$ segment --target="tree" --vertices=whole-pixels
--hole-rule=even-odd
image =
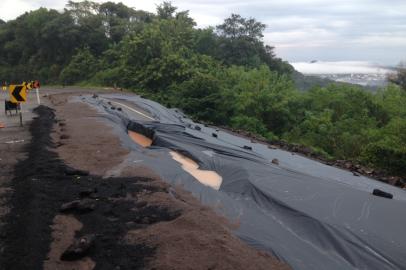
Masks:
[[[204,73],[197,71],[187,80],[179,84],[174,84],[171,88],[173,95],[172,99],[173,99],[172,105],[182,108],[186,113],[198,119],[220,124],[226,124],[228,119],[226,116],[226,108],[224,108],[224,98],[222,95],[222,79],[217,78],[215,74],[208,73]]]
[[[261,64],[266,64],[271,70],[276,71],[280,74],[289,74],[293,72],[293,67],[275,56],[273,46],[265,45],[262,40],[266,25],[252,18],[246,19],[237,14],[232,14],[229,18],[225,19],[223,24],[217,26],[216,30],[219,37],[216,44],[217,49],[213,56],[228,65],[241,65],[253,68],[258,68]]]
[[[152,14],[147,12],[136,10],[132,8],[128,7],[121,3],[106,2],[100,5],[98,9],[99,14],[102,18],[102,23],[105,29],[105,33],[108,38],[114,43],[119,43],[127,35],[131,33],[140,31],[146,22],[151,22],[152,18]]]
[[[126,71],[126,85],[133,85],[156,92],[163,89],[167,89],[172,83],[177,83],[181,82],[189,77],[193,68],[192,62],[195,57],[192,50],[193,42],[193,27],[182,20],[173,19],[157,20],[147,26],[138,34],[132,37],[129,37],[123,41],[120,48],[122,59],[122,63]]]
[[[172,2],[166,2],[166,1],[161,4],[157,6],[157,12],[158,18],[163,19],[167,19],[174,18],[174,15],[177,9],[177,7],[175,7],[170,3]]]
[[[99,10],[100,4],[90,1],[86,0],[84,1],[75,2],[73,1],[68,1],[68,3],[66,6],[72,16],[75,20],[76,23],[80,24],[82,20],[97,14]]]
[[[395,74],[391,74],[388,76],[388,80],[393,83],[399,85],[402,89],[406,91],[406,64],[403,62],[401,62],[396,69],[396,73]]]
[[[98,69],[98,61],[87,47],[78,51],[73,57],[70,63],[65,67],[61,73],[61,79],[64,84],[72,84],[80,82],[91,78],[95,73]]]
[[[217,26],[217,30],[220,35],[221,36],[234,39],[239,38],[245,38],[254,41],[260,41],[263,37],[263,32],[267,26],[257,21],[253,18],[246,19],[237,14],[231,14],[231,17],[225,19],[223,24]]]

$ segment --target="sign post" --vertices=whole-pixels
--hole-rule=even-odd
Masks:
[[[18,106],[19,108],[19,114],[20,122],[20,126],[23,127],[22,111],[22,103],[17,104],[20,106]]]
[[[35,89],[36,90],[37,102],[39,106],[41,104],[40,99],[39,91],[40,85],[39,81],[37,80],[33,82],[32,85]]]
[[[38,88],[35,88],[36,92],[37,100],[38,105],[40,105],[40,101],[39,90]]]

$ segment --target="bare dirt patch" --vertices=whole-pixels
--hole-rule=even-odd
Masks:
[[[239,239],[231,234],[231,228],[239,225],[237,224],[232,224],[224,218],[215,214],[211,208],[203,206],[187,192],[178,187],[169,189],[172,196],[162,193],[157,193],[152,197],[144,198],[149,204],[170,207],[175,207],[181,210],[182,214],[175,220],[163,223],[157,223],[142,230],[132,230],[128,233],[126,238],[129,243],[143,242],[156,247],[155,259],[150,261],[150,265],[151,269],[239,269],[290,269],[287,265],[279,261],[269,254],[254,249],[248,246]]]
[[[58,215],[53,219],[52,232],[52,236],[53,240],[50,247],[50,252],[48,253],[48,257],[44,262],[44,270],[73,270],[71,269],[80,270],[90,270],[95,267],[95,263],[89,257],[85,257],[79,260],[75,261],[62,261],[61,257],[63,253],[70,245],[73,241],[75,237],[75,233],[81,230],[83,226],[74,216],[70,215]]]
[[[152,145],[152,140],[149,138],[143,135],[132,131],[128,131],[128,133],[132,140],[143,147],[148,147]]]
[[[189,158],[177,152],[171,150],[170,154],[174,160],[181,164],[183,169],[190,174],[201,183],[204,185],[208,186],[216,190],[219,190],[222,182],[222,178],[220,175],[213,171],[205,170],[200,169],[198,164],[196,162]]]
[[[69,165],[75,168],[88,171],[93,174],[102,175],[120,163],[129,152],[128,150],[122,148],[120,141],[104,123],[99,116],[98,112],[85,104],[77,102],[69,102],[70,94],[55,94],[50,96],[50,99],[55,108],[58,122],[55,128],[52,136],[53,140],[56,144],[58,155]]]

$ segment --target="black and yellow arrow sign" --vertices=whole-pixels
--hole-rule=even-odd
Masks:
[[[28,90],[36,89],[40,88],[40,84],[38,80],[34,80],[36,81],[32,81],[28,83],[25,83],[24,81],[23,85],[25,85]]]
[[[10,85],[9,87],[10,101],[14,103],[17,103],[26,102],[27,97],[27,93],[26,91],[27,89],[25,84],[21,84],[23,85]]]
[[[29,91],[30,90],[33,89],[33,82],[28,82],[30,83],[22,83],[25,84],[25,85]]]

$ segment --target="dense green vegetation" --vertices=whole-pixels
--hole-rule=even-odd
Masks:
[[[162,3],[154,14],[109,2],[101,4],[86,1],[77,3],[69,2],[64,12],[42,9],[27,13],[12,21],[0,22],[0,80],[19,82],[23,80],[38,79],[47,84],[84,84],[123,87],[134,90],[167,105],[181,108],[188,114],[197,119],[253,132],[272,140],[278,139],[311,147],[327,157],[352,160],[399,175],[406,176],[406,91],[399,76],[393,81],[403,87],[392,84],[374,94],[366,91],[360,87],[345,85],[316,86],[307,92],[299,91],[293,79],[299,75],[291,66],[274,55],[273,48],[264,44],[261,36],[266,26],[254,19],[249,19],[233,14],[216,28],[196,29],[194,20],[184,11],[179,12],[169,3]]]

